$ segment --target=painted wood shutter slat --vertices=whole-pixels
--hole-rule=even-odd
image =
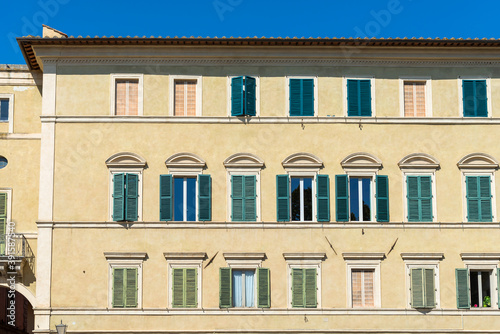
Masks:
[[[358,96],[359,96],[359,90],[358,81],[356,80],[347,80],[347,92],[348,116],[359,116],[360,114],[360,108]]]
[[[242,76],[236,77],[231,79],[231,116],[244,116],[244,101],[243,82],[244,78]]]
[[[310,308],[316,308],[317,306],[317,286],[316,269],[310,268],[306,269],[305,270],[305,299],[304,304],[305,302],[305,307]]]
[[[185,268],[185,298],[184,307],[193,308],[197,307],[197,268]]]
[[[463,107],[464,117],[474,117],[476,116],[475,105],[475,99],[474,95],[475,87],[474,81],[470,80],[463,80],[462,86],[463,92],[462,90],[463,96]]]
[[[470,308],[469,289],[469,273],[468,269],[464,268],[457,268],[456,271],[456,286],[457,308],[460,309],[466,309]]]
[[[231,177],[232,193],[232,221],[243,221],[244,208],[243,187],[244,177],[240,175],[234,175]]]
[[[490,176],[466,176],[466,186],[467,208],[468,213],[467,216],[468,221],[473,222],[491,222],[493,218],[492,216],[491,189],[491,180]]]
[[[292,268],[292,307],[305,307],[304,300],[304,270],[302,269],[298,269],[294,268],[293,270]]]
[[[302,84],[300,79],[289,79],[289,94],[290,116],[301,116],[302,114]]]
[[[335,183],[336,191],[336,221],[349,221],[349,209],[348,194],[349,196],[348,189],[348,175],[336,175],[336,185]]]
[[[289,214],[290,214],[289,209],[289,175],[276,175],[277,201],[277,221],[290,221]]]
[[[434,308],[435,306],[435,288],[434,277],[435,279],[434,269],[431,269],[427,268],[425,269],[424,270],[424,277],[425,283],[424,281],[425,293],[425,307],[428,308]]]
[[[6,236],[5,238],[6,230],[6,219],[7,218],[4,217],[0,218],[0,256],[2,256],[6,255]]]
[[[301,79],[302,87],[302,116],[314,116],[314,79]]]
[[[478,176],[479,181],[480,201],[480,221],[491,222],[492,220],[492,215],[491,192],[491,181],[490,176]]]
[[[125,209],[126,213],[126,221],[137,221],[138,217],[138,174],[126,174],[126,205]]]
[[[172,175],[169,174],[165,175],[160,175],[160,221],[172,221],[172,183],[173,180]]]
[[[480,212],[479,188],[478,183],[479,185],[479,176],[466,176],[466,186],[467,208],[467,218],[469,222],[476,222],[480,220],[479,212]]]
[[[249,116],[256,116],[256,79],[252,77],[246,76],[245,79],[245,114]]]
[[[500,268],[497,268],[497,294],[498,308],[500,308]]]
[[[388,176],[384,175],[376,175],[376,196],[377,214],[376,216],[377,222],[389,222],[389,201]]]
[[[258,308],[270,308],[270,270],[267,268],[258,268],[257,271],[258,287],[257,285],[258,297]]]
[[[206,174],[198,175],[198,207],[199,221],[211,221],[211,176]]]
[[[124,273],[125,269],[123,268],[113,268],[113,297],[112,306],[117,308],[119,307],[121,308],[125,306],[124,301]]]
[[[173,268],[172,277],[172,306],[175,307],[184,307],[184,269],[180,268]]]
[[[254,175],[248,175],[244,177],[244,214],[243,221],[256,221],[256,176]]]
[[[219,278],[220,276],[219,283],[219,308],[228,308],[232,307],[232,269],[224,267],[225,268],[220,268],[219,273]]]
[[[407,176],[407,191],[408,213],[408,221],[412,222],[420,220],[419,197],[419,180],[418,176]]]
[[[423,272],[423,268],[412,268],[411,271],[411,306],[414,308],[424,308],[424,289]]]
[[[317,222],[330,222],[330,200],[329,196],[330,192],[329,187],[329,175],[318,175],[317,178]]]
[[[7,211],[7,193],[0,193],[0,217],[5,217],[6,219]]]
[[[419,176],[420,196],[420,211],[421,209],[420,217],[420,221],[424,221],[429,222],[433,221],[432,206],[432,185],[431,176]]]
[[[138,294],[137,277],[138,273],[137,268],[127,268],[126,270],[125,268],[126,283],[125,296],[126,300],[125,305],[127,307],[137,307],[137,292]]]
[[[371,84],[370,80],[359,80],[358,85],[359,83],[359,116],[366,116],[368,117],[372,115],[371,104]]]
[[[476,81],[475,82],[475,92],[476,112],[476,116],[479,117],[486,117],[488,116],[487,99],[487,91],[486,80],[478,80]]]
[[[113,221],[123,221],[125,217],[124,218],[125,210],[125,198],[124,194],[125,186],[125,173],[118,173],[113,176]]]

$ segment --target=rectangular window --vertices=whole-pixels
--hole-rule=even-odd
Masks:
[[[467,220],[470,222],[492,222],[492,205],[491,182],[490,176],[466,176],[466,188],[467,210]]]
[[[492,271],[474,271],[470,270],[470,287],[471,307],[491,307],[491,290],[491,277]]]
[[[408,211],[407,218],[409,222],[433,222],[433,211],[432,204],[433,200],[432,187],[432,177],[430,176],[407,176],[407,209]]]
[[[463,117],[488,117],[487,80],[462,80],[462,88],[463,110]]]
[[[475,269],[464,268],[456,269],[456,282],[457,304],[457,308],[461,309],[476,308],[489,308],[496,304],[499,296],[498,291],[498,284],[500,284],[500,269],[494,264],[489,267],[492,269],[481,268],[481,265],[477,265],[473,266]],[[497,271],[497,279],[494,278],[494,272]]]
[[[426,81],[404,81],[404,117],[426,117]]]
[[[196,178],[186,177],[174,177],[173,201],[174,207],[174,221],[196,221]]]
[[[113,268],[113,295],[112,306],[116,308],[134,308],[138,305],[137,301],[138,289],[138,268]]]
[[[7,230],[6,232],[7,222],[7,214],[8,198],[8,194],[5,192],[0,192],[0,256],[2,256],[6,255],[6,238]]]
[[[352,307],[375,307],[374,294],[374,270],[353,269],[351,273],[352,277]]]
[[[231,175],[231,185],[232,221],[256,221],[257,214],[256,207],[257,202],[256,185],[256,175]]]
[[[315,110],[314,111],[315,105],[315,79],[295,79],[289,78],[289,116],[314,116]]]
[[[0,99],[0,122],[5,122],[9,121],[9,106],[10,100],[8,99],[2,99],[4,98]]]
[[[313,179],[309,177],[300,178],[298,177],[292,177],[290,182],[291,188],[290,192],[291,194],[291,221],[312,221],[313,212],[313,206],[312,185]]]
[[[238,270],[232,269],[233,289],[233,307],[255,307],[255,271],[251,270]]]
[[[197,90],[197,80],[188,80],[178,79],[174,81],[175,90],[174,97],[174,116],[196,116],[197,105],[197,100],[196,96]]]
[[[252,77],[248,76],[241,76],[237,77],[231,78],[231,116],[256,116],[256,79]]]
[[[349,195],[350,199],[350,221],[371,221],[371,178],[350,177],[350,191]]]
[[[356,80],[352,79],[347,79],[347,116],[357,116],[368,117],[372,116],[372,107],[371,84],[371,80],[369,79]]]
[[[292,268],[292,307],[309,308],[317,308],[317,276],[315,268]]]
[[[113,175],[113,221],[137,221],[138,217],[138,208],[139,186],[139,175],[131,173],[118,173]]]
[[[270,308],[270,272],[268,268],[257,268],[253,270],[249,269],[234,269],[225,267],[219,269],[219,296],[220,308],[243,307],[249,307]]]
[[[435,298],[435,284],[434,275],[435,277],[434,269],[428,268],[412,268],[410,272],[411,280],[411,306],[414,308],[434,308],[436,303]]]
[[[139,109],[139,79],[117,79],[115,82],[116,99],[115,104],[115,111],[116,115],[138,115]]]
[[[197,308],[198,285],[197,268],[172,268],[172,307],[177,308]]]

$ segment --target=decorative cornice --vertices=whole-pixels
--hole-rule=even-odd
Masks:
[[[440,168],[440,163],[437,159],[430,155],[425,153],[413,153],[406,156],[398,162],[398,166],[402,169],[423,169],[436,170]]]
[[[263,253],[223,253],[224,258],[227,260],[264,260],[266,255],[262,252]]]
[[[147,253],[145,252],[104,252],[104,256],[105,256],[107,260],[139,260],[143,261],[147,258]]]
[[[287,157],[282,161],[282,165],[285,169],[288,168],[305,168],[316,169],[318,170],[323,167],[323,162],[320,158],[313,154],[305,152],[298,152],[300,153],[295,153]]]
[[[491,170],[495,170],[499,168],[499,164],[497,160],[489,154],[481,153],[472,153],[463,157],[456,165],[461,169],[474,169]]]
[[[264,166],[264,161],[259,157],[254,154],[250,153],[236,153],[226,158],[223,164],[226,168],[249,168],[262,169]]]
[[[120,152],[113,155],[106,160],[106,164],[108,168],[145,168],[146,164],[146,160],[137,154],[130,152]]]
[[[363,152],[354,153],[349,155],[341,162],[341,166],[345,169],[380,169],[382,166],[382,162],[379,158],[369,153]]]
[[[383,260],[385,257],[385,253],[376,253],[356,252],[349,252],[345,253],[342,253],[344,260]]]
[[[207,258],[207,254],[204,252],[164,252],[163,254],[166,260],[177,260],[179,259],[184,260],[199,260],[203,261]]]
[[[199,156],[195,154],[186,152],[180,152],[182,153],[177,153],[173,155],[166,159],[165,164],[167,168],[191,168],[202,169],[206,166],[206,162]]]
[[[291,260],[324,260],[326,257],[326,253],[283,253],[283,257],[288,261]]]
[[[493,260],[500,261],[500,253],[460,253],[462,260]]]
[[[403,260],[441,260],[445,257],[443,253],[401,253],[401,256]]]

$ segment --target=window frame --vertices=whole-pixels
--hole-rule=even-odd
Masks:
[[[348,192],[349,214],[349,222],[366,223],[371,223],[376,222],[376,184],[375,180],[379,170],[361,171],[357,171],[345,170],[345,173],[348,177]],[[362,220],[355,221],[351,220],[350,216],[351,206],[351,198],[350,183],[351,177],[356,178],[370,178],[370,199],[371,203],[370,210],[370,220],[366,221]]]
[[[485,171],[461,169],[461,173],[462,204],[463,214],[463,221],[469,223],[482,223],[480,222],[469,221],[468,216],[468,212],[467,189],[466,180],[467,176],[489,176],[491,184],[490,187],[491,202],[492,216],[492,222],[495,222],[496,216],[496,203],[495,180],[495,171]]]
[[[431,222],[437,222],[437,198],[436,189],[435,170],[421,170],[417,171],[407,170],[402,170],[403,178],[404,182],[402,182],[403,186],[403,222],[409,222],[408,209],[408,200],[407,196],[408,191],[407,184],[407,176],[431,176],[432,205],[432,215],[433,217]],[[422,223],[420,222],[410,222],[411,223]]]
[[[232,216],[232,176],[255,176],[256,183],[255,187],[256,197],[256,218],[255,222],[262,222],[261,212],[261,208],[260,191],[261,191],[260,180],[261,168],[248,168],[234,169],[226,166],[227,170],[226,172],[227,182],[227,221],[240,223],[240,221],[233,221]]]
[[[343,111],[343,116],[347,118],[367,118],[376,117],[375,88],[375,76],[369,75],[365,76],[342,76],[342,89]],[[348,90],[347,86],[348,80],[370,80],[371,105],[371,116],[348,116]]]
[[[143,79],[144,75],[142,73],[132,74],[121,74],[112,73],[110,76],[110,92],[111,90],[110,98],[111,96],[110,104],[111,116],[128,117],[132,117],[143,116],[144,94]],[[116,80],[126,80],[128,79],[133,80],[138,80],[138,115],[116,115]]]
[[[294,118],[299,118],[318,117],[319,113],[318,106],[319,108],[318,97],[319,96],[318,89],[318,76],[298,76],[294,75],[292,76],[286,76],[285,79],[285,117]],[[290,116],[290,79],[313,79],[314,83],[314,112],[312,116]]]
[[[491,85],[491,76],[458,76],[458,90],[459,112],[459,117],[468,119],[473,118],[492,118],[493,116],[492,102]],[[487,117],[464,117],[463,92],[463,80],[486,80],[487,102]]]
[[[168,308],[183,310],[188,309],[202,309],[202,290],[203,262],[206,258],[206,253],[201,252],[199,253],[164,253],[164,256],[167,261],[167,282]],[[172,290],[173,278],[173,269],[186,269],[188,268],[193,268],[197,269],[197,306],[193,308],[187,308],[173,307],[173,294]]]
[[[7,234],[7,224],[9,224],[12,220],[12,197],[13,189],[11,188],[0,188],[0,193],[5,193],[7,194],[7,198],[6,217],[6,228],[5,230]]]
[[[461,257],[464,264],[464,268],[468,269],[469,275],[468,275],[470,310],[480,311],[483,310],[493,310],[497,309],[500,302],[498,299],[499,297],[498,289],[500,288],[499,283],[498,272],[499,264],[499,258],[498,254],[494,254],[493,257],[489,257],[485,254],[479,253],[480,254],[472,253],[462,253]],[[472,307],[471,292],[470,271],[491,271],[490,278],[491,303],[491,307],[484,308],[482,307]]]
[[[317,222],[317,176],[319,173],[319,171],[287,171],[289,178],[289,183],[288,187],[290,196],[289,211],[290,222],[295,223],[300,223]],[[297,220],[299,221],[292,220],[292,190],[291,188],[292,178],[312,178],[312,193],[311,191],[312,199],[312,218],[310,221],[302,220]]]
[[[381,308],[381,277],[380,272],[381,262],[386,255],[383,253],[343,253],[343,257],[346,263],[346,270],[347,288],[346,292],[348,308],[358,309],[377,308]],[[373,287],[374,307],[354,307],[352,303],[352,270],[373,270],[374,274]]]
[[[411,292],[411,269],[434,269],[435,279],[434,278],[435,298],[435,305],[433,309],[437,309],[441,308],[440,295],[440,282],[439,263],[445,256],[441,253],[402,253],[401,255],[405,264],[406,288],[406,307],[408,308],[415,309],[411,304],[412,297]]]
[[[0,99],[3,100],[9,100],[8,119],[5,121],[0,121],[0,123],[8,123],[8,133],[13,133],[14,123],[14,97],[15,95],[11,93],[1,93],[0,95]]]
[[[202,80],[203,78],[200,74],[199,76],[193,75],[169,75],[169,116],[176,117],[197,117],[202,116]],[[177,116],[174,114],[175,108],[175,82],[183,80],[191,81],[196,80],[196,112],[195,116]]]
[[[138,217],[136,222],[142,221],[142,213],[143,205],[142,201],[143,195],[143,168],[114,167],[109,167],[109,200],[108,209],[109,213],[108,216],[108,221],[114,222],[113,217],[113,185],[114,175],[119,173],[130,174],[138,174],[138,203],[137,207],[138,213]],[[130,223],[132,222],[124,221],[124,223]]]
[[[253,75],[244,74],[240,75],[235,75],[227,76],[227,87],[226,91],[227,97],[227,117],[231,117],[233,118],[238,116],[232,116],[231,114],[232,92],[231,88],[232,80],[233,78],[242,76],[243,77],[248,76],[254,78],[255,78],[255,86],[256,84],[255,91],[256,89],[255,95],[255,99],[256,109],[255,111],[256,115],[251,117],[260,117],[260,76],[256,75]],[[244,117],[249,117],[248,115],[244,115]]]
[[[405,116],[405,105],[404,82],[425,82],[425,116],[421,118],[429,117],[433,117],[432,106],[432,81],[430,76],[403,76],[399,78],[399,97],[400,113],[400,117],[409,118]],[[419,117],[413,116],[415,118]]]

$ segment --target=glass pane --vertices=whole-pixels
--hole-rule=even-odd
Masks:
[[[363,178],[362,181],[362,188],[363,210],[363,221],[370,221],[371,219],[371,201],[370,203],[371,198],[370,197],[371,191],[370,187],[371,183],[371,179],[367,178]]]
[[[255,285],[254,275],[255,271],[245,271],[245,307],[254,307],[254,293],[255,289],[254,285]]]
[[[304,220],[307,221],[312,221],[312,178],[304,178],[303,180],[304,194]]]
[[[291,220],[294,221],[300,221],[300,178],[291,178]]]
[[[482,285],[481,283],[482,289],[482,296],[483,298],[482,303],[482,307],[491,307],[491,301],[490,280],[490,273],[488,272],[481,272],[481,279]]]
[[[187,178],[187,196],[186,200],[187,214],[186,220],[189,221],[196,221],[196,179],[194,178]]]
[[[183,221],[183,208],[184,210],[183,203],[183,178],[174,178],[173,207],[174,205],[174,221]]]
[[[350,220],[353,221],[359,221],[359,193],[358,178],[351,178],[349,179],[350,185],[349,193],[350,199]]]
[[[478,272],[470,272],[470,283],[471,303],[471,307],[479,307],[480,305],[479,300],[478,281]]]
[[[0,100],[0,121],[7,121],[8,119],[9,100],[5,99],[1,99],[3,100]]]
[[[242,307],[242,271],[233,270],[232,272],[233,278],[233,307]]]

